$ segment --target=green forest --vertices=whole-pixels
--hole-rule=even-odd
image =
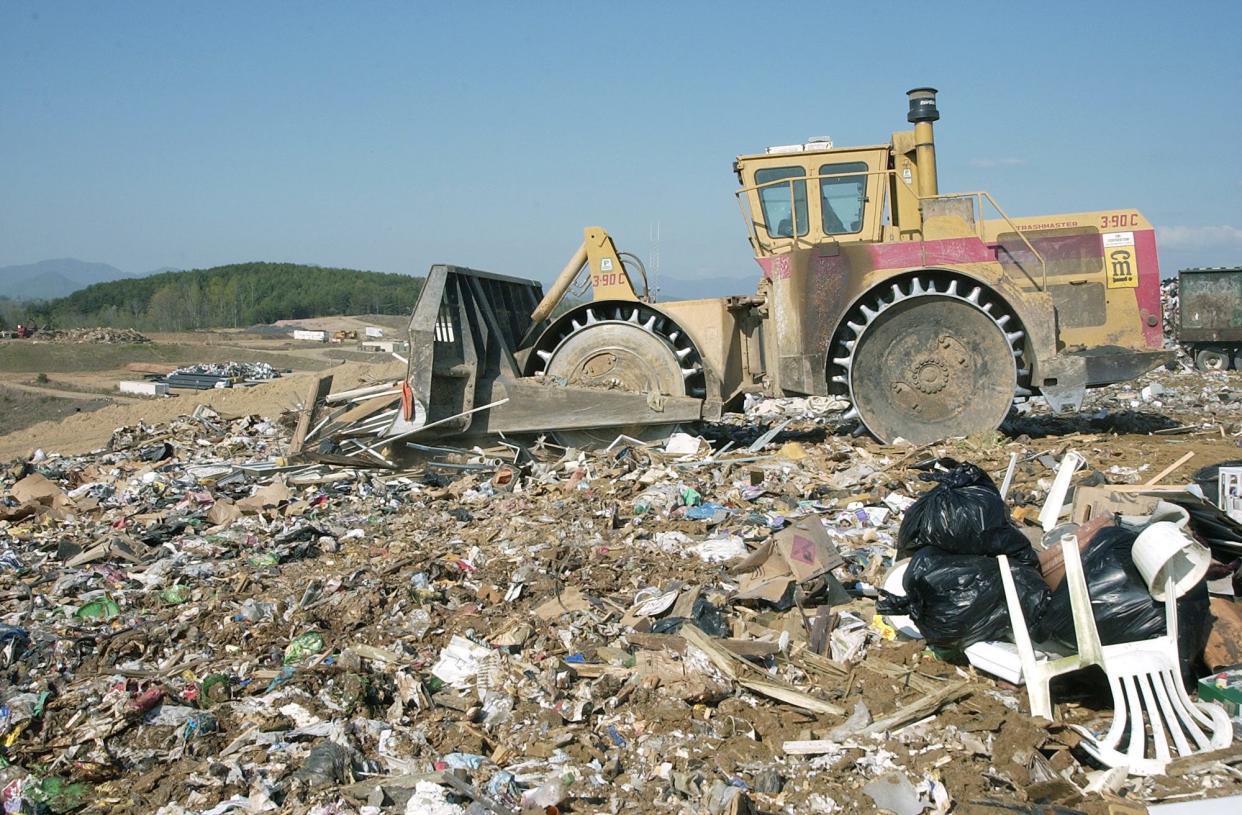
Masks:
[[[223,327],[244,327],[281,320],[344,314],[407,314],[412,309],[422,284],[422,277],[285,263],[250,262],[197,270],[165,273],[92,285],[66,296],[30,308],[38,324],[57,327],[114,326],[159,331],[179,331]]]

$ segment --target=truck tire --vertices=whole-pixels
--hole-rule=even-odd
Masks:
[[[1195,352],[1195,367],[1201,371],[1223,371],[1228,370],[1230,363],[1229,354],[1220,350],[1212,348],[1201,348]]]

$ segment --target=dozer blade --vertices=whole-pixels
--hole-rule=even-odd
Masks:
[[[387,433],[389,437],[433,438],[496,433],[523,433],[697,421],[702,415],[703,400],[698,398],[567,386],[552,378],[522,376],[528,350],[521,344],[543,327],[532,323],[531,314],[543,295],[538,281],[503,276],[457,266],[437,265],[431,268],[410,321],[410,352],[408,372],[409,405]]]

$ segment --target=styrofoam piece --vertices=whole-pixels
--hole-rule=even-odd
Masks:
[[[1067,451],[1064,455],[1058,468],[1057,473],[1044,505],[1039,515],[1039,520],[1044,531],[1048,532],[1055,527],[1062,511],[1072,478],[1077,469],[1085,463],[1085,457],[1073,451]]]
[[[682,432],[676,432],[671,434],[667,442],[664,452],[673,455],[689,455],[696,454],[699,450],[701,446],[701,439],[697,436],[692,435]]]
[[[907,558],[896,562],[884,579],[882,585],[884,591],[897,596],[905,596],[903,581],[904,575],[911,561]],[[922,639],[921,631],[909,616],[901,615],[887,616],[888,622],[902,635],[911,639]]]
[[[1180,597],[1201,581],[1206,574],[1211,560],[1210,550],[1188,537],[1174,522],[1161,521],[1151,524],[1139,534],[1132,548],[1132,557],[1136,567],[1143,576],[1153,597],[1159,602],[1166,602],[1170,599],[1165,592],[1166,585],[1173,585],[1173,599]]]
[[[163,396],[169,394],[169,388],[166,383],[149,381],[141,380],[143,381],[118,381],[118,391],[125,394],[148,396]]]
[[[981,641],[973,644],[964,649],[964,653],[971,665],[978,669],[1016,685],[1024,683],[1021,658],[1017,646],[1013,643],[1001,641]],[[1036,658],[1046,660],[1059,658],[1061,656],[1050,651],[1035,650]]]

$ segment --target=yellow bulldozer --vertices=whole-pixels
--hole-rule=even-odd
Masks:
[[[851,403],[847,416],[882,441],[928,442],[998,428],[1017,398],[1041,395],[1057,413],[1078,410],[1086,388],[1132,379],[1170,359],[1163,347],[1160,277],[1153,226],[1133,208],[1010,218],[985,191],[942,194],[938,185],[933,125],[939,118],[935,88],[908,91],[910,130],[894,132],[888,144],[837,148],[826,137],[737,157],[733,167],[741,186],[736,195],[762,276],[753,295],[654,303],[639,259],[618,251],[607,231],[594,225],[546,294],[541,283],[449,265],[433,265],[412,315],[405,409],[387,433],[414,440],[495,434],[551,433],[564,444],[582,447],[608,445],[621,434],[649,441],[696,422],[715,419],[750,393],[772,396],[838,395]]]

